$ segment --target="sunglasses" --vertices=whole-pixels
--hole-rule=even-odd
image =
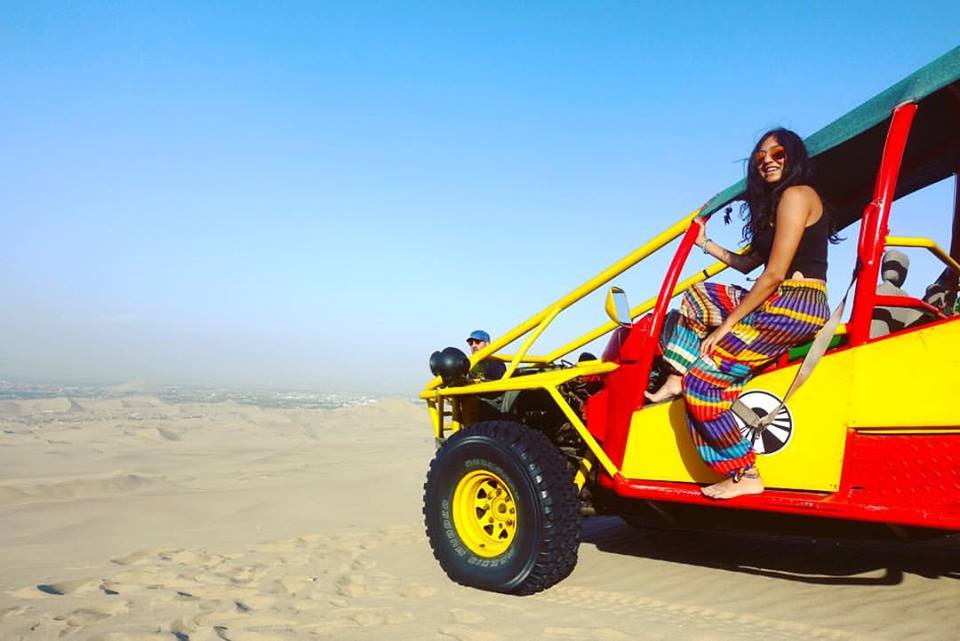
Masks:
[[[765,161],[768,156],[774,161],[779,163],[784,160],[786,155],[785,148],[781,145],[775,145],[765,149],[761,149],[757,151],[753,158],[754,164],[759,166]]]
[[[466,340],[466,343],[469,345],[479,344],[483,342],[483,341],[476,339],[471,338]]]

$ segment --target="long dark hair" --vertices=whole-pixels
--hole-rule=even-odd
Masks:
[[[743,229],[743,241],[748,244],[761,231],[774,225],[778,205],[783,192],[789,187],[799,185],[813,186],[809,155],[803,140],[793,131],[783,128],[775,128],[766,132],[759,138],[747,160],[747,187],[745,200],[741,208],[741,216],[746,222]],[[764,141],[773,135],[784,148],[786,156],[782,178],[776,183],[771,185],[761,175],[754,159]]]

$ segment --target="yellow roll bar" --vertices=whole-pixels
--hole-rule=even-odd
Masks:
[[[556,315],[580,300],[678,237],[687,230],[692,220],[700,213],[698,208],[640,247],[621,259],[562,298],[492,342],[486,347],[470,356],[471,367],[478,362],[483,360],[527,333],[536,328],[539,335]],[[442,383],[440,377],[434,377],[424,391],[434,390]],[[524,349],[520,353],[522,361]],[[602,332],[596,336],[600,336],[606,332]],[[611,331],[612,326],[605,331]]]
[[[521,363],[531,363],[546,364],[552,362],[543,356],[524,355],[520,360]],[[491,358],[508,363],[512,362],[516,355],[506,354],[495,354],[490,357]]]
[[[551,362],[577,349],[615,329],[617,325],[614,321],[610,321],[553,351],[546,355],[547,362]],[[718,262],[677,284],[670,298],[678,296],[694,285],[707,279],[725,270],[729,267],[722,262]],[[655,306],[658,297],[654,296],[630,310],[630,319],[635,318],[647,312]],[[737,252],[741,254],[749,252],[751,248],[748,246]]]
[[[956,273],[960,276],[960,264],[942,249],[936,242],[929,238],[917,237],[886,236],[886,246],[908,247],[923,248],[927,249],[936,256]]]
[[[536,328],[522,344],[517,354],[513,357],[502,378],[509,378],[513,375],[521,360],[535,341],[562,310],[560,307],[555,307],[544,315],[542,319]]]
[[[485,348],[470,356],[470,366],[490,357],[507,362],[508,366],[504,378],[511,378],[521,363],[549,364],[615,329],[617,325],[612,321],[605,323],[543,356],[526,355],[530,348],[552,321],[563,311],[681,235],[699,213],[699,209],[692,212],[673,225],[577,288],[492,342]],[[925,248],[960,275],[960,264],[948,254],[932,239],[920,237],[887,236],[886,246]],[[671,297],[678,296],[694,285],[714,276],[727,268],[724,263],[718,262],[677,284]],[[655,296],[630,309],[631,318],[635,318],[651,310],[657,301]],[[532,331],[516,354],[494,354],[499,350]],[[424,392],[436,389],[442,381],[436,376],[426,387]],[[742,254],[751,251],[749,246],[737,252]]]

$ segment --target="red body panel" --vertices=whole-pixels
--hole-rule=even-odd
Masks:
[[[699,232],[701,224],[698,220],[694,220],[682,238],[662,283],[653,312],[634,325],[631,329],[630,335],[639,349],[634,366],[629,373],[625,373],[623,379],[617,379],[616,385],[626,385],[627,380],[633,381],[635,385],[630,393],[632,404],[624,417],[621,410],[626,409],[622,399],[611,399],[611,407],[614,403],[618,410],[612,415],[615,419],[607,424],[605,431],[607,438],[604,449],[613,463],[619,467],[623,462],[632,412],[643,406],[645,400],[643,393],[647,386],[654,358],[660,348],[659,339],[665,317],[682,269]],[[610,375],[615,376],[620,373],[621,368]]]
[[[601,477],[601,484],[627,498],[675,502],[843,519],[911,525],[960,531],[960,434],[867,434],[851,431],[848,435],[840,489],[836,494],[768,489],[763,494],[718,501],[703,496],[698,485],[687,483],[646,481],[633,479]]]
[[[643,372],[639,362],[643,344],[647,337],[652,315],[646,315],[631,326],[617,329],[613,334],[604,353],[603,360],[617,363],[621,366],[603,378],[604,388],[587,400],[585,411],[586,425],[591,434],[604,445],[606,451],[623,451],[633,412],[642,400],[648,374]]]

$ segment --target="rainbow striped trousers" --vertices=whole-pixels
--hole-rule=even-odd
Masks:
[[[718,343],[710,354],[700,357],[700,342],[737,307],[748,291],[738,286],[700,283],[688,290],[681,303],[680,317],[664,348],[664,359],[683,377],[682,385],[693,442],[699,454],[712,469],[722,475],[734,475],[739,471],[754,464],[755,458],[751,441],[742,434],[730,408],[753,373],[796,345],[806,342],[825,324],[830,315],[825,284],[815,281],[785,280],[769,298],[740,322]]]

